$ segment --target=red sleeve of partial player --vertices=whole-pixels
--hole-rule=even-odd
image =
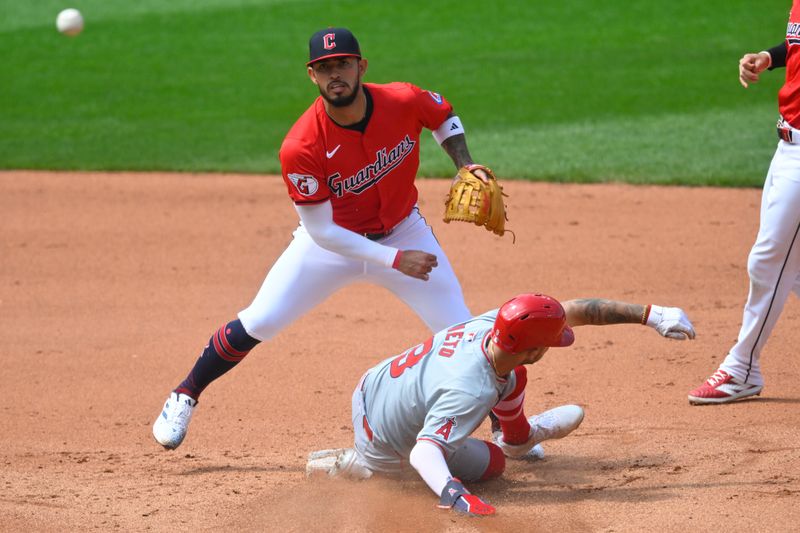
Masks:
[[[515,381],[515,386],[511,393],[501,399],[498,403],[492,410],[499,420],[503,434],[503,440],[509,444],[520,444],[528,441],[530,430],[530,425],[525,416],[524,409],[525,388],[527,383],[527,371],[526,367],[520,365],[513,370]]]
[[[444,122],[453,109],[452,105],[440,94],[430,91],[421,89],[409,83],[408,85],[414,93],[418,115],[421,125],[430,130],[435,130]]]
[[[787,48],[785,82],[779,91],[778,96],[779,109],[781,116],[795,128],[800,128],[800,45],[800,9],[800,0],[794,0],[789,17],[789,22],[787,26],[786,41]]]
[[[292,130],[283,143],[279,153],[283,177],[290,197],[297,204],[310,204],[323,202],[330,197],[330,190],[324,179],[324,171],[314,155],[313,145],[310,145],[296,136]]]

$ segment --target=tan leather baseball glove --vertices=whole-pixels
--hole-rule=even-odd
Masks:
[[[487,167],[480,165],[469,165],[459,169],[457,178],[452,185],[445,200],[446,207],[444,217],[444,222],[457,221],[471,222],[477,225],[482,226],[500,236],[504,235],[507,218],[503,197],[507,196],[503,191],[493,172]],[[471,172],[477,169],[482,169],[490,178],[488,184]]]

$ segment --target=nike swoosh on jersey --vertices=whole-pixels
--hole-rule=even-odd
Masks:
[[[336,153],[339,149],[341,145],[337,145],[332,151],[326,151],[326,155],[328,159],[332,158]]]

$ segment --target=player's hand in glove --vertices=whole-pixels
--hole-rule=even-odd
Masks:
[[[399,252],[392,267],[405,274],[414,278],[426,281],[429,279],[429,274],[438,264],[437,257],[426,252],[415,250],[404,250]]]
[[[655,329],[661,336],[679,340],[694,339],[696,335],[694,328],[687,316],[682,309],[673,307],[663,307],[655,305],[650,305],[645,324]]]
[[[492,171],[487,167],[480,165],[470,165],[469,167],[465,167],[471,174],[481,179],[484,183],[489,184],[492,179],[496,179]],[[453,180],[454,183],[457,182],[460,177],[458,173]]]
[[[452,220],[470,222],[483,227],[501,236],[506,232],[504,226],[507,219],[503,197],[506,196],[490,168],[480,165],[471,165],[460,168],[445,200],[445,211],[444,220],[447,224]]]
[[[495,513],[495,508],[469,492],[457,478],[450,478],[442,492],[440,501],[438,507],[444,509],[449,509],[451,508],[457,512],[466,514],[470,516],[483,516],[490,515]]]

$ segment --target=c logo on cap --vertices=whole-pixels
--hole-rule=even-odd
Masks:
[[[323,36],[323,45],[324,49],[329,50],[336,48],[335,37],[335,33],[330,33]]]

